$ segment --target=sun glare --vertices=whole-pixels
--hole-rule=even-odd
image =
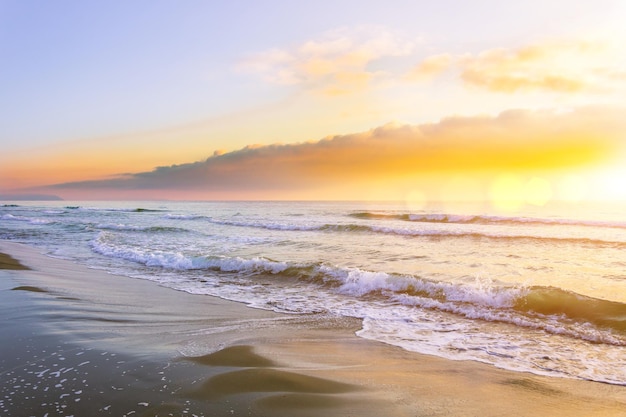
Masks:
[[[626,168],[618,167],[601,171],[594,179],[594,186],[591,192],[593,198],[600,200],[626,200]]]
[[[526,204],[537,206],[543,206],[549,202],[553,197],[553,186],[549,181],[543,178],[537,177],[526,178],[522,175],[510,174],[505,174],[496,178],[491,185],[489,195],[492,204],[496,209],[508,212],[518,211]]]

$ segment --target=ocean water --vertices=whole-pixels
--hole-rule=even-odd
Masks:
[[[434,206],[415,210],[402,203],[310,202],[40,202],[0,205],[0,238],[35,246],[48,255],[127,276],[150,280],[179,291],[216,296],[283,313],[357,317],[363,321],[358,336],[396,345],[408,350],[458,360],[476,360],[511,370],[626,385],[626,206],[616,204],[556,205],[510,214],[495,213],[481,205]]]

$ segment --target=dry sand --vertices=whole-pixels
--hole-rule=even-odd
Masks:
[[[0,252],[12,255],[0,257],[0,332],[0,415],[13,416],[43,415],[178,416],[513,416],[626,416],[626,387],[506,371],[475,362],[452,361],[414,353],[354,336],[360,324],[357,320],[318,316],[282,315],[207,296],[195,295],[160,287],[156,283],[112,275],[43,256],[33,249],[9,242],[0,242]],[[19,269],[19,262],[31,269]]]

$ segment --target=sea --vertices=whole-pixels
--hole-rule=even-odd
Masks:
[[[626,385],[626,205],[622,203],[552,203],[544,207],[527,206],[516,212],[501,212],[480,203],[433,204],[421,208],[398,202],[55,202],[0,203],[0,239],[26,244],[38,248],[42,253],[115,274],[152,281],[171,289],[237,301],[255,308],[290,314],[358,318],[363,325],[356,335],[417,352],[455,360],[473,360],[516,371]]]

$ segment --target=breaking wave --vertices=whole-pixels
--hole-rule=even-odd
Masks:
[[[463,284],[432,281],[415,276],[365,270],[321,264],[302,264],[277,261],[260,257],[249,258],[203,255],[191,256],[176,252],[157,251],[116,245],[109,242],[105,233],[91,243],[92,249],[102,255],[119,258],[152,267],[179,270],[200,270],[267,277],[272,276],[286,280],[298,280],[318,285],[322,289],[350,298],[374,298],[380,302],[436,310],[469,318],[530,328],[592,342],[621,346],[626,346],[626,304],[593,298],[551,287],[541,287],[501,286],[490,283]]]
[[[5,214],[0,217],[1,220],[15,221],[26,222],[30,224],[37,225],[44,225],[56,223],[52,220],[37,218],[33,218],[21,216],[18,216],[10,214]]]
[[[177,253],[161,251],[151,251],[143,249],[125,247],[121,247],[106,243],[106,237],[101,236],[91,243],[92,250],[102,255],[133,261],[147,266],[181,270],[189,270],[204,269],[225,272],[238,272],[279,273],[288,268],[288,264],[260,258],[247,259],[236,257],[212,256],[198,256],[192,257]]]

